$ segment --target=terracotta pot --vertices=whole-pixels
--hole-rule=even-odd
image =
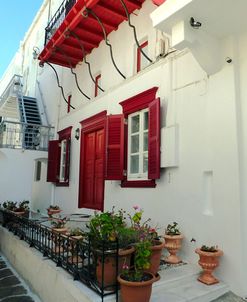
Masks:
[[[56,209],[58,210],[52,209],[47,209],[48,216],[49,215],[57,214],[61,212],[61,209]]]
[[[104,261],[104,265],[102,262],[102,255],[98,256],[97,266],[96,270],[96,274],[99,285],[102,286],[102,279],[103,281],[103,286],[105,287],[113,285],[116,283],[116,273],[117,275],[116,266],[116,257],[113,253],[112,251],[107,251],[105,252]],[[134,251],[134,247],[131,247],[127,249],[121,249],[119,250],[118,263],[118,273],[120,274],[122,270],[123,265],[125,264],[129,266],[130,266],[131,255]]]
[[[167,0],[152,0],[155,5],[159,6],[165,2]]]
[[[165,240],[165,247],[168,251],[170,254],[169,256],[165,258],[165,260],[167,263],[176,264],[181,262],[181,259],[176,255],[179,249],[181,249],[181,242],[183,238],[183,236],[181,235],[176,235],[172,236],[170,235],[166,235],[164,236]]]
[[[53,247],[52,252],[53,250],[53,253],[57,254],[61,253],[60,254],[64,251],[63,247],[58,245],[58,246]]]
[[[166,242],[162,241],[164,242],[157,240],[155,242],[156,244],[151,247],[152,252],[150,262],[151,263],[150,267],[147,271],[152,273],[155,277],[157,274],[159,269],[161,256],[162,252],[163,247],[164,249],[165,243]],[[157,281],[159,279],[158,277]]]
[[[120,287],[122,302],[149,302],[151,295],[152,289],[152,285],[155,280],[155,278],[151,273],[147,273],[153,276],[152,277],[149,281],[135,282],[127,281],[121,278],[121,275],[118,276],[118,282],[120,283]]]
[[[62,234],[66,234],[68,230],[67,228],[52,228],[52,231]]]
[[[14,215],[23,216],[25,213],[25,211],[18,211],[16,212],[17,211],[13,212],[16,214]]]
[[[71,256],[69,257],[68,258],[68,263],[73,264],[78,264],[76,263],[81,264],[83,263],[83,259],[79,256],[78,257],[76,256]]]
[[[219,257],[223,255],[223,251],[219,249],[215,252],[209,252],[203,251],[199,248],[198,247],[195,251],[199,256],[200,258],[198,262],[198,264],[202,267],[203,271],[199,277],[198,280],[203,283],[209,285],[215,284],[219,282],[219,280],[215,278],[212,274],[215,268],[219,266]]]

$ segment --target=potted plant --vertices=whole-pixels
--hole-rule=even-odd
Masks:
[[[29,214],[29,201],[27,200],[23,200],[23,201],[19,203],[18,207],[14,209],[15,214],[18,215],[22,215]]]
[[[69,235],[69,247],[71,255],[71,256],[68,257],[68,262],[71,264],[76,264],[78,265],[82,263],[83,262],[83,258],[79,255],[80,251],[79,246],[81,243],[81,242],[86,235],[85,234],[80,228],[75,228],[71,230],[70,231],[68,235]]]
[[[85,232],[81,229],[78,227],[70,230],[68,236],[69,234],[70,238],[75,239],[73,240],[78,240],[83,239],[84,235],[85,237]]]
[[[89,236],[93,248],[94,256],[97,262],[96,272],[96,276],[100,286],[109,287],[116,283],[117,268],[119,272],[122,267],[123,263],[130,264],[130,257],[134,250],[131,244],[134,240],[135,236],[135,231],[128,227],[127,226],[125,220],[125,212],[121,210],[115,212],[114,208],[110,211],[101,213],[97,211],[91,219],[88,226],[89,230]],[[118,269],[116,265],[116,256],[118,259]],[[116,255],[117,246],[119,249],[117,257]]]
[[[150,262],[152,252],[151,248],[152,244],[148,238],[143,237],[140,242],[135,244],[134,267],[130,268],[128,265],[124,264],[122,272],[118,275],[118,281],[120,284],[121,297],[123,302],[133,302],[131,301],[140,302],[147,302],[150,300],[152,289],[152,285],[156,278],[152,273],[147,271],[150,267],[151,263]]]
[[[65,226],[67,221],[68,221],[68,218],[66,217],[62,218],[53,218],[52,222],[51,220],[52,227],[52,231],[63,234],[66,234],[68,230]]]
[[[60,207],[57,205],[50,205],[48,209],[47,207],[47,210],[48,216],[52,216],[54,214],[59,214],[61,211]]]
[[[156,280],[159,280],[158,269],[159,269],[162,250],[164,247],[164,241],[161,241],[160,237],[157,232],[155,228],[151,227],[149,224],[151,220],[150,218],[143,222],[144,223],[141,222],[143,213],[143,210],[138,206],[134,206],[135,213],[131,218],[130,216],[132,227],[132,228],[136,230],[137,231],[139,240],[146,238],[151,244],[150,267],[146,270],[150,272],[155,276],[156,276]]]
[[[181,242],[183,238],[180,231],[178,227],[178,223],[177,222],[173,222],[173,224],[168,224],[167,228],[166,229],[164,239],[165,237],[165,249],[166,247],[170,255],[169,256],[165,258],[165,260],[167,263],[176,264],[182,261],[181,260],[176,254],[180,250],[181,246]]]
[[[223,251],[221,250],[216,246],[210,246],[202,245],[202,247],[195,250],[195,252],[199,255],[200,259],[199,258],[198,264],[202,267],[203,271],[199,277],[198,280],[203,283],[209,285],[215,284],[219,282],[219,280],[213,276],[213,270],[219,266],[219,257],[223,255]]]
[[[4,209],[11,211],[14,211],[17,207],[17,202],[9,201],[3,202],[3,205],[2,205]]]

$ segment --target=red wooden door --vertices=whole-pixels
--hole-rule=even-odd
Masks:
[[[93,209],[103,210],[104,188],[104,170],[105,146],[104,148],[105,140],[104,135],[105,137],[104,128],[84,135],[84,160],[83,167],[82,190],[80,206]]]

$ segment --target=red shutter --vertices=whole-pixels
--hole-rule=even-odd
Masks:
[[[149,123],[148,128],[149,126],[148,139],[148,179],[156,179],[160,178],[160,99],[158,98],[149,104]]]
[[[57,180],[59,165],[59,156],[60,154],[59,149],[60,151],[59,144],[59,140],[52,140],[54,141],[49,141],[48,150],[48,158],[47,177],[47,182],[57,182],[58,178]]]
[[[122,180],[123,178],[124,153],[124,116],[121,114],[117,115],[113,115],[107,116],[107,127],[106,150],[106,171],[105,180]]]

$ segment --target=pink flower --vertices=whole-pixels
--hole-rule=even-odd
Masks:
[[[127,270],[129,269],[129,266],[127,264],[123,264],[122,269]]]
[[[134,210],[138,211],[136,210],[139,210],[140,212],[141,209],[139,205],[135,205],[133,206]]]

